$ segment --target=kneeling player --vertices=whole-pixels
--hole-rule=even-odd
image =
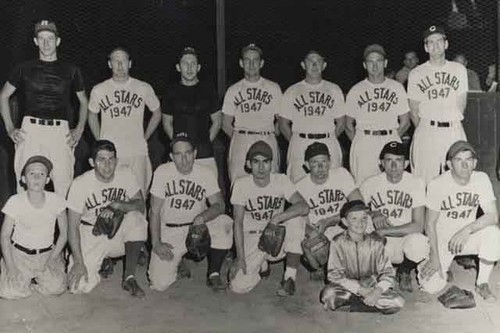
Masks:
[[[420,262],[428,257],[429,249],[428,238],[423,234],[425,211],[425,181],[405,171],[409,163],[403,144],[396,141],[391,141],[384,146],[379,157],[383,172],[378,175],[369,178],[359,187],[371,211],[373,223],[377,233],[387,239],[386,252],[393,264],[399,264],[397,271],[397,276],[401,291],[412,292],[411,270]]]
[[[72,252],[69,274],[69,288],[72,293],[89,293],[100,281],[99,269],[105,257],[125,257],[124,270],[122,288],[135,297],[141,297],[145,295],[143,289],[139,286],[135,277],[138,255],[147,237],[147,222],[144,215],[145,203],[141,189],[134,176],[128,168],[117,168],[117,160],[116,149],[113,143],[107,140],[99,140],[95,142],[89,162],[93,169],[80,176],[73,181],[68,195],[69,219],[68,237]],[[110,239],[105,235],[94,236],[92,230],[98,216],[112,216],[113,212],[108,207],[125,213],[123,221],[115,236]]]
[[[462,255],[477,254],[479,258],[479,268],[476,283],[476,292],[486,300],[495,300],[496,296],[491,291],[488,283],[495,262],[500,259],[500,230],[498,226],[498,213],[491,181],[485,173],[474,170],[477,164],[477,156],[473,147],[467,141],[457,141],[449,149],[447,155],[447,165],[450,170],[434,179],[428,184],[426,204],[428,206],[426,232],[429,237],[431,249],[429,261],[422,262],[419,268],[420,278],[423,289],[432,293],[439,292],[446,284],[445,276],[455,255]],[[476,218],[479,205],[484,213],[481,217]]]
[[[185,241],[191,225],[207,224],[211,240],[211,247],[208,259],[207,285],[215,291],[224,290],[226,287],[220,276],[220,270],[228,250],[232,247],[233,237],[231,218],[224,214],[225,206],[216,176],[211,169],[202,166],[194,163],[197,151],[193,143],[185,133],[180,133],[171,141],[171,157],[174,163],[167,163],[159,166],[155,172],[151,189],[151,223],[152,251],[149,274],[152,289],[163,291],[176,281],[178,267],[182,258],[187,252]],[[207,209],[207,200],[210,205]]]
[[[335,237],[331,245],[328,267],[328,278],[329,284],[325,286],[320,295],[320,300],[326,309],[335,310],[340,307],[350,305],[353,312],[354,303],[359,300],[374,311],[379,311],[385,314],[391,314],[399,311],[404,306],[404,299],[394,288],[395,272],[388,257],[385,253],[383,239],[376,235],[366,233],[368,222],[367,206],[361,201],[355,200],[347,203],[341,209],[342,222],[346,225],[347,231]]]
[[[301,216],[307,215],[309,210],[306,202],[296,190],[286,175],[271,173],[273,153],[271,148],[265,141],[257,141],[250,147],[246,157],[246,169],[252,174],[237,179],[234,184],[231,200],[233,205],[235,238],[237,258],[231,270],[232,279],[230,283],[232,291],[239,293],[246,293],[250,291],[257,285],[261,278],[260,274],[261,266],[267,266],[267,260],[276,261],[282,259],[286,253],[286,267],[283,280],[277,292],[278,296],[286,296],[295,294],[295,278],[302,251],[300,243],[304,236],[304,228],[305,220]],[[273,257],[258,249],[258,243],[262,232],[268,224],[284,224],[286,228],[286,234],[281,253],[277,257]],[[285,199],[292,205],[284,210]]]
[[[44,191],[45,186],[50,180],[49,175],[52,169],[52,164],[47,158],[38,155],[28,159],[21,173],[21,180],[26,186],[27,191],[11,196],[2,210],[5,216],[1,232],[1,246],[3,254],[3,259],[1,263],[0,288],[0,297],[8,299],[18,299],[30,296],[33,290],[46,295],[56,295],[64,293],[66,289],[66,276],[64,270],[64,263],[61,253],[66,243],[67,237],[67,226],[66,201],[53,192]],[[53,243],[56,218],[60,232],[55,247]],[[36,284],[31,284],[32,279],[36,280]]]

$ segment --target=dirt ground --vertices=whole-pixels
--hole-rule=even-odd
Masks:
[[[433,297],[417,291],[406,295],[407,304],[401,312],[393,315],[324,312],[317,299],[322,283],[310,281],[308,274],[302,266],[298,273],[296,295],[284,299],[274,296],[283,272],[283,263],[272,264],[272,273],[269,279],[262,281],[256,289],[247,295],[238,295],[228,292],[215,294],[205,286],[206,262],[187,262],[193,273],[193,279],[177,281],[167,292],[156,292],[146,288],[146,298],[139,300],[131,298],[120,288],[121,264],[117,265],[112,277],[104,281],[89,295],[77,295],[65,294],[59,297],[43,298],[37,294],[26,300],[12,301],[0,300],[0,332],[18,333],[78,333],[82,332],[135,333],[243,332],[267,332],[314,333],[318,332],[343,333],[378,332],[382,333],[481,332],[500,332],[500,300],[492,304],[486,303],[476,295],[477,308],[465,310],[447,310]],[[471,270],[466,271],[454,263],[452,267],[456,284],[469,290],[473,289],[475,272]],[[495,292],[500,295],[500,267],[496,266],[491,283]],[[145,269],[141,269],[139,276],[141,285],[145,286]]]

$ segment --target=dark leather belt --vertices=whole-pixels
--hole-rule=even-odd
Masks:
[[[44,253],[50,251],[53,247],[53,245],[50,246],[45,248],[39,249],[29,249],[22,246],[12,241],[13,246],[19,250],[29,255],[34,255]]]
[[[178,224],[166,223],[165,226],[173,228],[175,228],[187,226],[193,225],[193,222],[189,222],[191,223]]]
[[[330,133],[298,133],[299,137],[303,138],[312,139],[319,139],[328,138],[330,137]]]
[[[431,120],[430,123],[431,126],[442,127],[451,127],[452,122],[442,122]]]
[[[262,232],[262,230],[251,230],[247,232],[250,234],[261,234]]]
[[[84,226],[89,226],[93,227],[93,224],[90,223],[86,221],[81,220],[81,224],[86,225]]]
[[[237,133],[251,135],[269,135],[273,132],[265,131],[253,131],[241,130],[237,130]]]
[[[383,136],[392,134],[393,131],[391,130],[364,130],[364,132],[366,135],[370,135]]]
[[[60,120],[46,119],[40,119],[30,118],[30,122],[33,124],[35,124],[47,126],[57,126],[61,125],[61,121]]]

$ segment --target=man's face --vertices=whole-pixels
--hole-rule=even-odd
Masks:
[[[306,74],[306,78],[316,78],[314,79],[322,78],[322,73],[326,67],[326,62],[325,62],[323,57],[320,55],[316,53],[311,53],[307,55],[307,56],[302,62],[301,64],[303,69],[304,69]]]
[[[444,55],[445,52],[448,47],[448,42],[444,36],[440,34],[433,34],[426,38],[424,42],[424,47],[426,52],[431,56],[437,56]]]
[[[34,40],[35,43],[38,47],[40,52],[43,56],[48,57],[55,55],[57,51],[57,48],[60,43],[60,38],[56,36],[56,34],[50,31],[39,31],[37,35]]]
[[[419,60],[415,52],[410,52],[405,54],[404,64],[407,68],[412,69],[417,66]]]
[[[382,166],[384,170],[389,177],[393,179],[400,179],[402,176],[405,169],[405,160],[404,156],[400,155],[389,154],[385,154],[383,159],[381,161]]]
[[[176,67],[178,72],[180,72],[183,81],[192,82],[198,80],[198,72],[200,71],[201,67],[199,63],[196,55],[190,54],[185,54],[181,59],[179,63]]]
[[[95,172],[99,179],[106,181],[113,180],[117,164],[117,160],[115,152],[110,151],[106,150],[99,150],[96,155],[93,161],[93,165]]]
[[[247,161],[247,166],[251,169],[251,173],[255,179],[261,179],[261,180],[265,179],[270,176],[272,165],[272,160],[269,159],[261,155],[258,155],[254,157],[249,161]]]
[[[181,174],[186,175],[191,173],[193,168],[194,163],[196,156],[196,151],[191,144],[191,143],[183,141],[179,141],[173,145],[172,150],[171,157],[175,164],[176,168]]]
[[[463,55],[457,55],[456,57],[455,55],[454,61],[459,63],[463,65],[463,66],[467,66],[467,61]]]
[[[22,180],[27,186],[27,190],[39,192],[44,190],[45,186],[48,182],[49,178],[48,177],[48,171],[45,165],[39,162],[35,162],[28,165],[25,170],[25,174],[22,176]]]
[[[129,55],[125,51],[119,50],[115,50],[110,56],[108,64],[113,73],[113,77],[120,78],[128,78],[129,74],[129,70],[131,66]]]
[[[260,70],[263,66],[264,63],[260,56],[259,52],[255,50],[247,50],[244,54],[242,59],[240,59],[240,67],[242,67],[244,71],[245,76],[252,77],[260,76]]]
[[[364,66],[370,76],[383,76],[384,74],[384,70],[387,64],[387,60],[382,55],[377,52],[372,52],[365,58],[364,65]]]
[[[311,158],[310,158],[308,162],[310,171],[312,177],[319,180],[325,180],[327,179],[329,175],[330,163],[330,157],[327,155],[317,155]]]
[[[468,180],[470,177],[477,164],[477,159],[471,151],[467,150],[466,151],[462,151],[456,154],[452,159],[447,161],[447,164],[451,171],[453,175],[459,179]]]
[[[350,233],[361,235],[365,234],[367,228],[368,218],[368,213],[364,210],[355,211],[349,212],[346,218],[342,219],[344,224],[345,224]]]

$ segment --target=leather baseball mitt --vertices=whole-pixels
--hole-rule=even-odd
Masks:
[[[285,238],[286,230],[285,226],[268,223],[266,227],[263,231],[260,237],[258,245],[258,249],[274,257],[276,257],[280,252]]]
[[[104,209],[112,212],[114,214],[110,217],[103,217],[103,212],[98,216],[92,230],[93,235],[97,236],[101,235],[105,235],[109,238],[107,239],[111,239],[115,236],[121,225],[124,217],[124,212],[121,211],[108,206]]]
[[[438,297],[438,299],[446,308],[453,309],[463,309],[472,308],[476,306],[475,300],[473,295],[470,291],[462,289],[456,286],[451,286],[445,293]]]
[[[304,257],[312,268],[316,270],[325,265],[328,261],[329,256],[330,242],[326,236],[322,233],[318,233],[315,237],[307,238],[304,239],[301,244],[303,251]]]
[[[208,228],[205,223],[198,225],[192,225],[189,230],[185,243],[186,247],[191,258],[197,261],[201,261],[208,253],[210,249],[211,243],[211,239]]]

